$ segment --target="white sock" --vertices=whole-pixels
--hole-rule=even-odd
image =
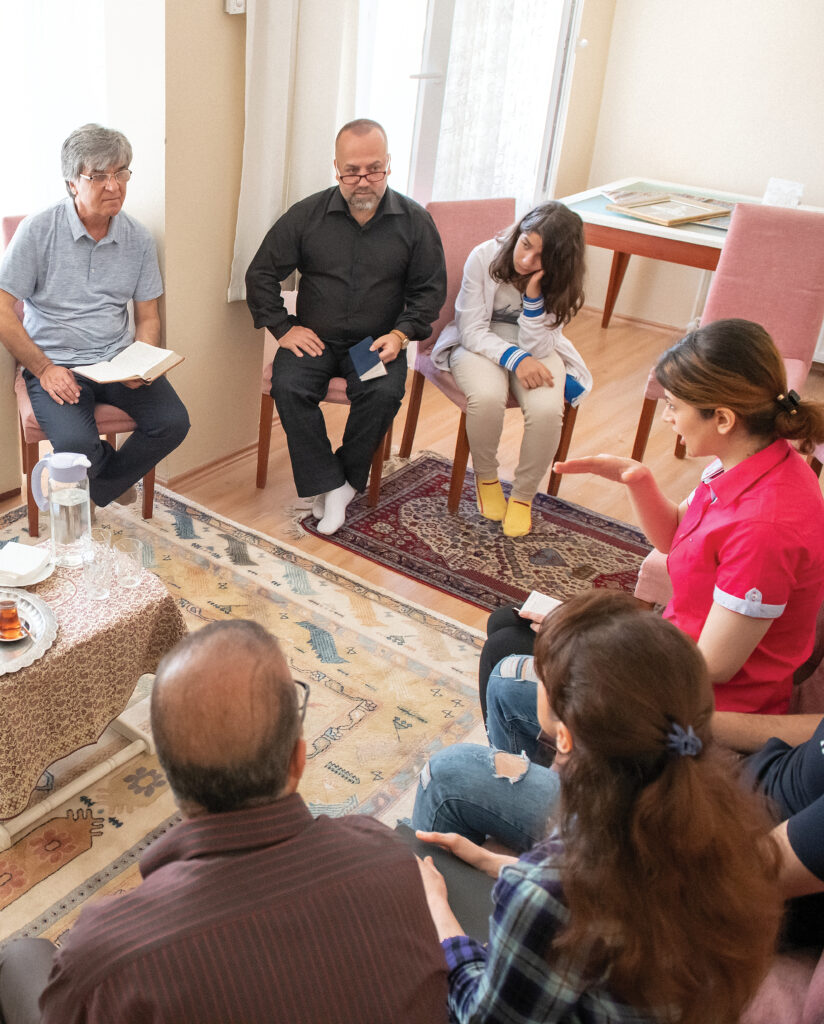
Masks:
[[[343,525],[347,506],[355,496],[357,492],[348,482],[344,482],[340,487],[325,493],[324,514],[317,527],[319,534],[330,535],[334,533]]]
[[[312,514],[319,522],[323,518],[325,510],[326,492],[324,492],[314,497],[311,508]]]

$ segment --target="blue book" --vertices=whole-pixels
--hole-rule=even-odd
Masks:
[[[385,366],[381,361],[377,351],[371,351],[370,347],[375,340],[369,335],[350,348],[348,352],[356,372],[363,382],[388,373]]]

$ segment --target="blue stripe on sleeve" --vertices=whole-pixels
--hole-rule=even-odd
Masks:
[[[499,360],[499,364],[509,371],[514,371],[518,364],[530,354],[516,346],[511,346],[504,351]]]

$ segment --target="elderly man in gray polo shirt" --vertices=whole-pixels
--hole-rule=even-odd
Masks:
[[[72,368],[108,360],[135,340],[158,346],[161,328],[157,301],[163,290],[154,242],[148,230],[122,211],[131,170],[132,147],[121,132],[88,124],[72,132],[61,148],[62,171],[69,197],[25,220],[19,226],[0,266],[0,340],[21,365],[35,416],[56,451],[76,451],[90,458],[91,498],[98,505],[135,500],[134,483],[181,443],[190,427],[186,409],[165,376],[148,385],[133,383],[98,384],[73,373]],[[136,421],[137,428],[118,451],[98,436],[93,414],[96,402],[118,406]],[[22,324],[14,310],[16,300],[24,300],[24,316]],[[128,303],[133,303],[134,339],[129,324]]]

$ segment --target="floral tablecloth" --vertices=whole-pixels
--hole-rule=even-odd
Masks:
[[[50,578],[30,589],[48,603],[56,613],[59,631],[53,645],[36,663],[0,678],[0,820],[22,812],[41,774],[49,765],[84,745],[96,742],[108,723],[124,710],[140,675],[154,671],[160,659],[187,631],[179,605],[156,576],[146,570],[138,587],[130,589],[115,587],[109,600],[89,600],[83,589],[80,569],[58,569]]]

